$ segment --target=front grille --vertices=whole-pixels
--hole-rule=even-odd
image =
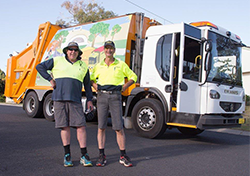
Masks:
[[[224,111],[229,112],[235,112],[241,107],[241,103],[237,103],[227,102],[220,102],[220,106]]]

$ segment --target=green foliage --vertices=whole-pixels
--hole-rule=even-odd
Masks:
[[[112,34],[111,32],[112,40],[114,39],[114,35],[120,31],[122,27],[120,25],[116,24],[112,29]]]
[[[250,96],[246,95],[246,105],[249,106],[250,106]]]
[[[5,78],[6,76],[4,72],[0,69],[0,102],[5,102],[4,90],[5,88]]]
[[[64,30],[55,35],[55,41],[56,39],[59,43],[60,48],[62,46],[60,45],[66,41],[65,37],[69,34],[68,30]]]
[[[3,94],[4,94],[5,84],[5,80],[0,80],[0,95]]]
[[[58,25],[63,25],[61,26],[66,25],[71,25],[65,21],[66,20],[60,19],[58,20],[57,20],[55,24]]]
[[[89,3],[87,3],[83,0],[77,1],[79,0],[75,0],[74,4],[69,1],[66,1],[60,6],[63,7],[70,13],[71,17],[70,21],[66,22],[65,20],[61,19],[57,20],[56,24],[59,25],[72,25],[85,23],[90,22],[98,21],[104,19],[106,19],[117,16],[114,12],[110,11],[105,11],[105,9],[104,8],[93,1]]]
[[[94,41],[95,37],[95,36],[96,35],[93,34],[89,35],[89,36],[88,40],[92,42]]]
[[[6,76],[4,72],[0,69],[0,79],[3,80],[4,80]]]
[[[5,97],[2,93],[2,95],[0,95],[0,102],[5,102]]]
[[[106,24],[102,22],[100,22],[98,23],[93,25],[90,30],[89,30],[91,34],[90,34],[88,39],[91,43],[92,41],[92,47],[94,46],[95,38],[99,35],[103,35],[101,36],[107,37],[109,33],[109,25],[111,24]]]
[[[64,30],[60,32],[55,35],[55,39],[58,40],[63,40],[65,36],[66,37],[69,33],[67,30]]]
[[[102,22],[98,24],[100,24],[100,29],[99,30],[101,35],[107,37],[109,34],[109,28],[110,24],[106,24]]]

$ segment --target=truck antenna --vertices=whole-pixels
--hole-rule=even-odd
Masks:
[[[172,24],[174,23],[170,21],[157,15],[152,12],[149,12],[151,11],[144,9],[146,8],[143,8],[140,6],[128,0],[124,0],[144,10],[160,18],[164,20],[164,24],[166,20],[168,22]]]

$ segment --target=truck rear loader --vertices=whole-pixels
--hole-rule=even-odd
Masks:
[[[38,74],[35,68],[38,63],[54,57],[63,55],[62,49],[71,41],[77,42],[83,52],[82,59],[89,65],[90,74],[94,65],[104,58],[103,47],[104,41],[113,40],[116,46],[115,57],[126,62],[131,69],[137,74],[139,80],[123,93],[123,107],[125,127],[129,127],[130,121],[133,128],[139,135],[149,138],[156,138],[165,132],[166,128],[177,127],[183,134],[196,135],[206,129],[215,128],[238,127],[246,121],[241,115],[245,108],[245,96],[242,84],[242,70],[241,51],[242,43],[239,37],[231,32],[207,21],[198,22],[163,25],[147,17],[142,13],[133,13],[101,21],[68,27],[54,25],[48,22],[40,25],[37,36],[33,43],[17,55],[8,59],[6,77],[5,96],[11,98],[17,103],[23,103],[23,107],[29,118],[44,116],[48,121],[53,121],[53,103],[51,99],[52,89],[49,83]],[[97,116],[95,111],[87,115],[87,121],[96,120]],[[83,97],[82,101],[85,109],[85,94],[83,89]]]

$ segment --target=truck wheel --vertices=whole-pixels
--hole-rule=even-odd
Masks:
[[[32,118],[41,117],[43,115],[42,108],[42,102],[39,101],[37,96],[35,92],[31,91],[33,92],[29,92],[26,97],[24,101],[24,109],[27,115]]]
[[[162,104],[158,100],[150,98],[146,98],[148,99],[143,99],[136,103],[136,104],[133,109],[132,114],[132,121],[133,129],[140,135],[144,137],[151,138],[156,138],[163,134],[166,130],[166,126],[163,113],[163,109]]]
[[[181,133],[186,135],[190,135],[194,136],[199,134],[203,132],[204,130],[190,128],[180,127],[178,127],[178,129]]]
[[[43,108],[43,113],[46,120],[53,122],[54,120],[54,108],[52,99],[52,95],[51,93],[47,95],[44,101]]]
[[[95,107],[94,106],[94,110],[88,113],[85,113],[86,121],[87,122],[96,122],[97,120],[97,111]]]
[[[97,109],[96,107],[97,101],[95,96],[92,100],[93,105],[94,107],[93,106],[93,111],[89,112],[85,111],[84,114],[85,114],[86,122],[97,122]],[[85,110],[87,110],[87,101],[85,104]]]

